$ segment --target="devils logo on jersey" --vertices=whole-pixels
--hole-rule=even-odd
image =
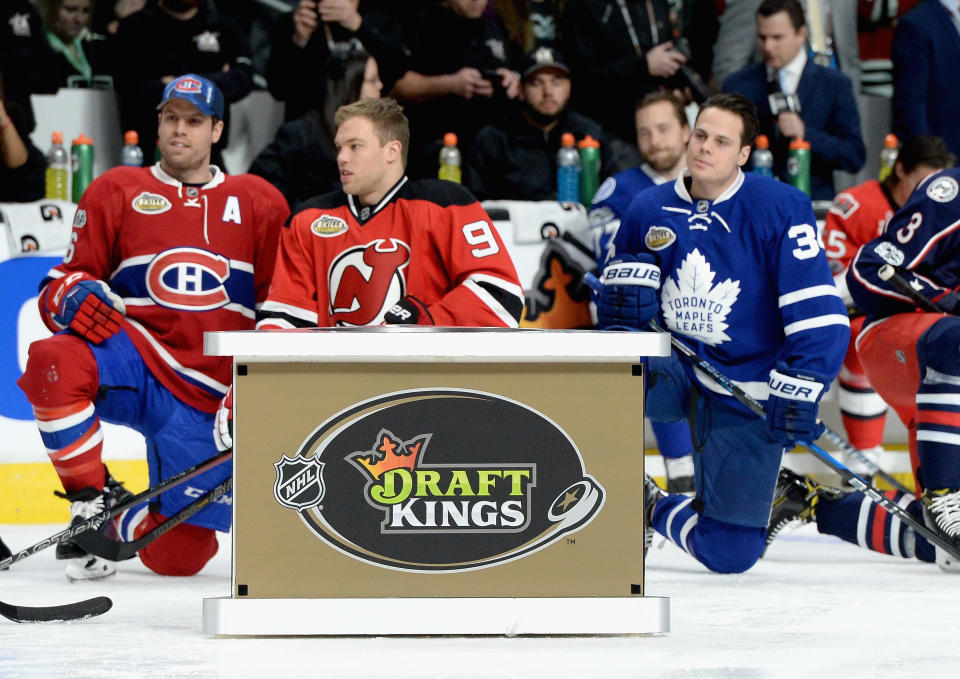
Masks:
[[[333,261],[328,274],[329,295],[331,302],[330,314],[337,326],[360,326],[380,323],[388,309],[405,296],[406,284],[403,273],[410,260],[410,246],[401,241],[393,238],[377,240],[345,250]]]
[[[150,296],[157,304],[170,308],[192,311],[207,311],[225,306],[230,300],[224,285],[230,274],[229,260],[223,256],[195,248],[184,247],[166,250],[155,257],[148,266],[146,274],[147,289]]]

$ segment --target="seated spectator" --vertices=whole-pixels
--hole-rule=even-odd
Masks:
[[[46,162],[43,154],[31,141],[23,130],[25,123],[25,116],[16,104],[6,104],[0,95],[0,202],[27,202],[43,198],[45,193],[45,174]],[[2,92],[2,80],[0,80],[0,93]]]
[[[569,0],[562,20],[560,49],[570,61],[573,79],[577,84],[573,104],[576,109],[599,123],[609,135],[618,137],[632,146],[636,143],[633,114],[636,103],[646,94],[659,89],[682,90],[690,84],[683,74],[687,65],[704,80],[709,78],[712,62],[712,47],[717,31],[716,8],[711,0],[687,0],[683,3],[664,0],[625,0],[618,2],[603,0]],[[684,41],[690,47],[686,54],[678,49]]]
[[[38,10],[29,0],[3,0],[0,4],[0,76],[5,84],[5,89],[0,94],[8,104],[16,103],[24,113],[24,126],[21,133],[28,134],[34,131],[35,123],[30,97],[32,93],[55,93],[57,89],[53,74],[54,55],[44,34],[42,19]]]
[[[286,120],[300,119],[308,110],[321,108],[325,74],[324,64],[334,54],[354,49],[358,42],[380,65],[380,77],[388,91],[405,70],[406,56],[396,18],[391,13],[406,11],[394,8],[393,4],[401,4],[406,8],[407,3],[394,3],[388,0],[301,0],[292,14],[278,23],[274,32],[271,52],[266,65],[266,76],[270,92],[276,99],[286,102]]]
[[[322,107],[310,111],[301,118],[282,125],[272,143],[262,151],[252,163],[249,172],[262,177],[277,187],[292,207],[314,196],[337,190],[341,186],[334,137],[336,132],[335,113],[342,106],[365,98],[380,98],[382,87],[378,73],[377,63],[362,47],[345,54],[333,56],[326,64],[327,75]]]
[[[224,134],[213,150],[213,163],[223,168],[221,151],[226,145],[229,126],[229,105],[243,98],[252,90],[252,79],[246,41],[238,26],[228,14],[219,10],[212,0],[158,0],[121,21],[116,37],[115,54],[116,70],[114,74],[119,100],[121,125],[124,130],[137,130],[147,164],[153,164],[157,136],[156,103],[160,100],[166,85],[184,73],[195,73],[214,82],[223,94],[227,105]]]
[[[733,74],[723,84],[722,91],[743,94],[757,106],[761,133],[768,136],[774,158],[774,172],[785,181],[789,141],[801,137],[811,144],[811,196],[813,200],[830,200],[834,197],[833,170],[856,172],[865,164],[865,150],[860,130],[860,121],[850,79],[839,71],[819,65],[809,58],[805,44],[807,32],[803,12],[797,0],[764,0],[756,13],[757,39],[764,62],[752,65]]]
[[[578,140],[590,135],[601,142],[601,178],[614,173],[613,156],[600,125],[569,109],[571,90],[569,70],[562,56],[550,47],[541,47],[526,55],[522,67],[522,80],[519,99],[522,103],[503,127],[488,125],[479,130],[466,170],[466,184],[478,199],[555,200],[557,195],[556,177],[557,157],[563,133],[571,132]]]
[[[392,94],[404,104],[411,128],[411,144],[407,172],[412,177],[436,176],[443,134],[450,132],[457,134],[464,157],[470,157],[473,139],[482,126],[501,122],[506,102],[518,97],[520,76],[512,68],[505,34],[499,23],[484,15],[487,0],[445,0],[439,4],[425,7],[411,17],[404,31],[406,47],[410,50],[409,68],[395,85]]]
[[[91,17],[92,0],[39,0],[38,5],[42,13],[47,38],[56,56],[56,81],[58,87],[113,87],[113,77],[106,74],[110,58],[106,52],[107,43],[103,36],[92,33],[89,28]]]

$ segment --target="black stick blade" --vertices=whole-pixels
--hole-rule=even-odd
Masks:
[[[0,560],[6,559],[12,556],[12,553],[5,543],[3,541],[0,537]]]
[[[112,600],[104,596],[99,596],[87,600],[56,606],[46,606],[34,607],[13,605],[0,601],[0,615],[14,622],[21,623],[56,622],[81,620],[101,615],[112,609]]]

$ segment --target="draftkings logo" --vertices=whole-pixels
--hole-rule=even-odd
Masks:
[[[379,396],[353,405],[324,422],[302,443],[294,458],[283,454],[276,466],[275,498],[281,505],[295,510],[314,536],[353,558],[389,569],[425,572],[448,572],[481,569],[522,558],[591,523],[604,504],[604,488],[584,470],[582,457],[570,437],[551,420],[524,404],[488,393],[457,389],[418,389]]]

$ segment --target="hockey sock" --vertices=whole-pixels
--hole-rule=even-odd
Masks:
[[[138,551],[141,562],[152,571],[160,575],[177,576],[191,576],[199,572],[218,551],[218,543],[215,530],[186,523],[180,523]],[[133,509],[134,517],[129,522],[124,516],[121,520],[121,525],[124,530],[124,537],[128,536],[128,532],[132,527],[133,533],[129,539],[137,539],[163,522],[167,517],[143,506],[141,510]]]
[[[875,391],[868,387],[858,387],[840,380],[837,397],[844,428],[852,445],[859,450],[867,450],[882,445],[886,416],[887,405]]]
[[[957,377],[943,375],[931,378],[929,367],[917,395],[916,433],[917,451],[924,487],[932,489],[960,489],[960,395],[956,384],[948,382],[943,383],[927,381],[945,378],[958,381]]]
[[[54,407],[34,406],[34,413],[43,443],[66,492],[71,493],[90,486],[100,491],[104,486],[105,470],[101,457],[103,437],[99,419],[94,413],[94,405],[89,401],[79,401],[64,406]]]
[[[900,520],[859,492],[850,492],[837,499],[820,498],[816,512],[816,520],[819,532],[836,536],[846,541],[877,552],[905,558],[914,558],[929,562],[934,561],[934,549],[924,540],[916,537],[915,531]],[[890,490],[883,493],[889,498],[921,522],[923,522],[921,503],[912,495]]]
[[[690,533],[697,524],[700,516],[692,506],[693,498],[680,494],[668,494],[658,502],[654,510],[652,524],[655,530],[686,552],[691,551],[687,543]]]

